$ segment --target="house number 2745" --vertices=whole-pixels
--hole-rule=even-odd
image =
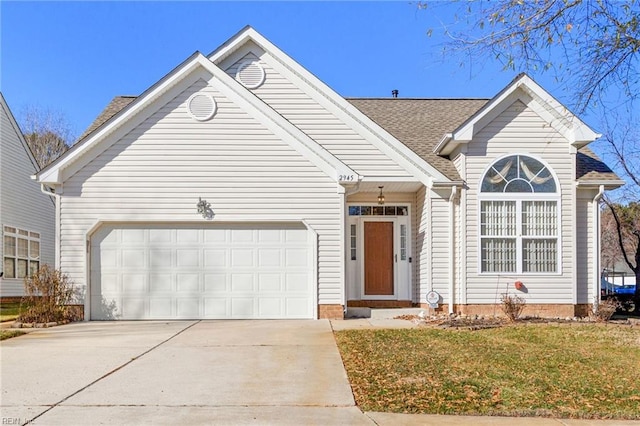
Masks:
[[[340,174],[338,177],[338,181],[341,182],[352,182],[355,180],[355,176],[352,174]]]

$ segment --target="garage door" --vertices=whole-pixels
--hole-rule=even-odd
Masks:
[[[314,318],[313,252],[310,232],[301,225],[227,226],[194,227],[187,225],[117,225],[101,227],[91,238],[91,318],[96,320],[111,319],[238,319]]]

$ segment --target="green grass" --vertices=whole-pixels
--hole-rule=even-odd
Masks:
[[[3,340],[8,339],[25,334],[25,332],[24,331],[16,330],[0,330],[0,341]]]
[[[413,413],[567,417],[572,418],[597,418],[640,419],[640,327],[587,324],[572,325],[520,325],[475,331],[447,330],[424,328],[404,330],[354,330],[342,331],[335,334],[357,403],[362,410]]]
[[[0,322],[10,321],[14,320],[18,317],[20,310],[20,302],[11,302],[9,303],[0,303]]]

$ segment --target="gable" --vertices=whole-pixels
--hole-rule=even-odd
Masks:
[[[430,186],[434,182],[449,182],[450,180],[436,168],[399,141],[391,134],[356,108],[289,57],[250,27],[247,27],[211,54],[209,58],[224,69],[232,70],[234,65],[250,51],[267,64],[294,88],[310,98],[332,115],[367,142],[394,162],[409,175]],[[336,151],[336,155],[342,147],[336,144],[330,148]],[[255,90],[256,95],[260,87]],[[353,159],[357,161],[357,154]],[[320,114],[321,110],[314,113]]]
[[[261,67],[265,75],[264,82],[257,87],[250,89],[254,94],[336,157],[352,168],[361,175],[368,178],[393,176],[414,180],[413,176],[393,159],[349,126],[310,95],[297,86],[288,78],[274,68],[274,59],[262,51],[254,47],[249,48],[252,43],[246,43],[250,45],[239,49],[240,59],[228,65],[226,61],[219,65],[230,75],[235,78],[239,66],[249,60],[253,61],[255,67]]]
[[[2,121],[0,129],[2,133],[1,142],[5,149],[13,149],[21,151],[19,155],[21,159],[20,164],[28,168],[33,172],[37,171],[39,167],[21,131],[2,94],[0,92],[0,108],[2,111]]]
[[[135,126],[171,99],[187,85],[198,79],[203,79],[216,88],[227,97],[265,125],[273,132],[310,160],[334,180],[338,181],[340,176],[349,176],[351,180],[357,181],[358,177],[356,173],[326,151],[293,125],[277,114],[230,77],[200,54],[196,53],[181,65],[112,117],[108,119],[84,139],[78,143],[60,159],[38,174],[40,182],[60,183],[80,169]]]
[[[477,112],[451,133],[445,134],[442,139],[434,149],[434,153],[441,155],[448,155],[460,145],[468,144],[477,133],[509,107],[518,100],[534,111],[546,122],[548,126],[552,127],[566,139],[574,148],[581,148],[601,136],[592,130],[552,96],[525,74],[521,74],[504,89],[488,102]]]
[[[272,132],[268,127],[252,116],[203,78],[198,78],[140,122],[75,173],[65,179],[65,195],[95,196],[99,188],[101,197],[118,197],[124,209],[129,203],[136,204],[147,194],[162,191],[162,197],[179,200],[186,187],[204,192],[211,191],[213,181],[217,196],[241,197],[244,180],[251,181],[251,187],[261,186],[254,181],[277,182],[269,185],[283,185],[293,191],[297,184],[290,180],[305,181],[333,182],[321,169]],[[188,100],[195,94],[211,96],[217,101],[215,117],[205,121],[193,120],[187,108]],[[265,193],[265,203],[269,196]]]

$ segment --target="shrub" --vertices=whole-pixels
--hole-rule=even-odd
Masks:
[[[24,284],[26,296],[23,299],[21,311],[17,320],[26,323],[41,323],[71,321],[77,319],[77,314],[70,304],[75,300],[76,291],[68,277],[60,271],[44,265],[30,277],[25,278]]]
[[[621,306],[621,303],[615,298],[609,298],[601,301],[597,306],[597,307],[593,313],[593,316],[597,322],[604,322],[610,320],[613,315]]]
[[[520,316],[526,304],[526,300],[520,296],[514,295],[509,295],[508,293],[504,293],[501,297],[501,308],[503,312],[508,318],[512,322],[516,321]]]

